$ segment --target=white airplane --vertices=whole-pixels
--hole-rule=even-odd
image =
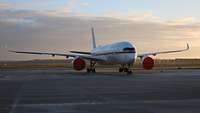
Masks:
[[[189,46],[187,43],[187,48],[179,50],[167,51],[156,52],[140,54],[137,54],[136,49],[136,47],[132,44],[128,42],[120,42],[97,47],[96,45],[94,29],[92,27],[92,42],[93,50],[90,51],[92,52],[73,51],[70,51],[70,54],[60,53],[39,52],[17,51],[9,51],[11,52],[18,53],[31,54],[44,55],[59,56],[63,56],[67,58],[72,57],[73,57],[73,62],[72,60],[73,67],[75,70],[80,71],[86,68],[86,60],[90,61],[90,65],[88,66],[87,67],[87,72],[96,72],[95,67],[96,64],[99,63],[105,63],[120,64],[119,72],[125,72],[128,74],[132,73],[130,67],[136,60],[138,56],[141,59],[142,63],[144,69],[149,70],[153,68],[154,66],[154,59],[151,57],[160,54],[164,54],[168,53],[181,52],[189,50]]]

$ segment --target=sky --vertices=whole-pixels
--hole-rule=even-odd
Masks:
[[[157,51],[179,49],[185,48],[187,42],[191,45],[191,50],[183,53],[177,53],[157,56],[156,58],[200,58],[200,6],[200,1],[196,0],[0,0],[0,60],[19,60],[42,59],[52,59],[48,56],[26,55],[9,53],[8,50],[36,51],[47,52],[57,52],[66,53],[71,50],[91,51],[91,37],[90,28],[93,27],[95,28],[97,44],[102,45],[108,44],[113,42],[128,41],[135,45],[136,45],[138,53],[152,52]]]

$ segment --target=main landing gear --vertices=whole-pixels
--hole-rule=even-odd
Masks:
[[[95,64],[97,63],[94,61],[90,61],[90,66],[91,67],[87,68],[87,73],[93,72],[91,73],[96,73]]]
[[[129,64],[128,63],[127,68],[125,65],[121,65],[123,66],[119,68],[119,72],[125,72],[129,75],[133,73],[132,72],[130,68],[131,65]]]

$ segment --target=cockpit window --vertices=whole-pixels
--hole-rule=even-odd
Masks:
[[[124,48],[123,51],[130,52],[135,52],[135,48]]]

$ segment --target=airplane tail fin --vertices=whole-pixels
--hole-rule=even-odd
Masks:
[[[93,49],[97,47],[96,46],[95,34],[93,26],[91,29],[92,33],[92,45]]]

